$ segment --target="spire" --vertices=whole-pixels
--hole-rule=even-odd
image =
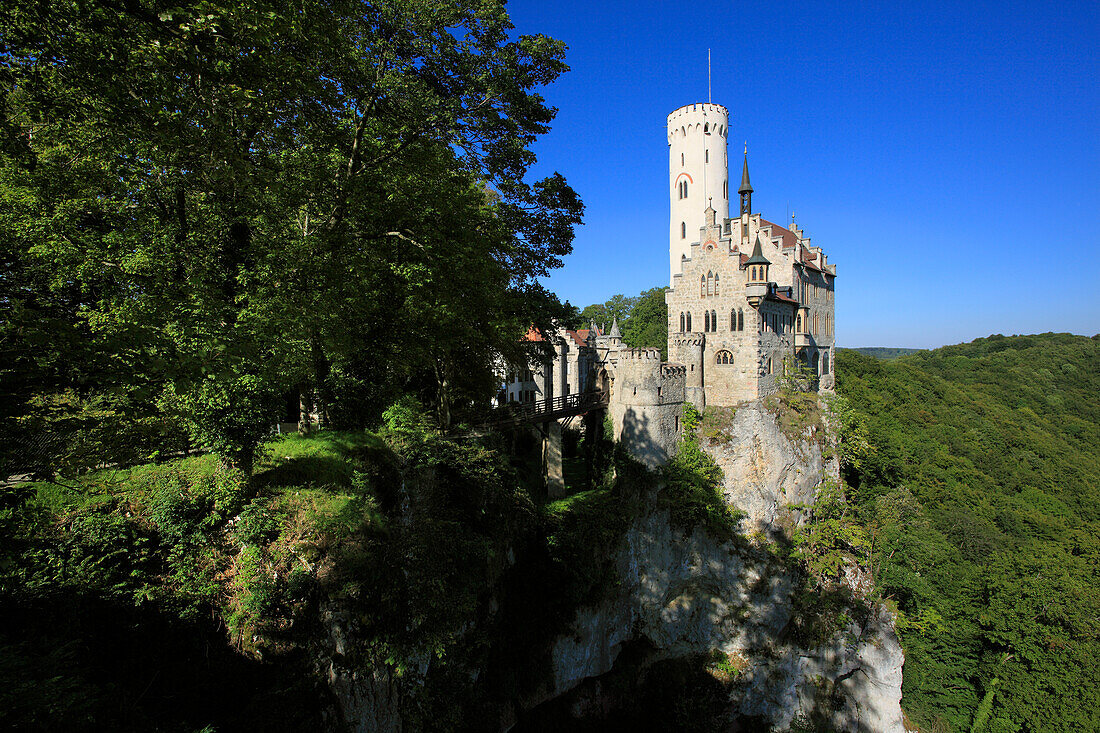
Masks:
[[[741,194],[752,193],[753,189],[750,183],[747,159],[747,142],[746,142],[743,166],[743,171],[741,184],[738,192]]]
[[[758,265],[756,264],[771,265],[770,261],[766,259],[762,252],[761,239],[759,233],[758,233],[752,253],[749,259],[746,261],[745,265]]]
[[[609,337],[615,339],[621,339],[621,335],[616,316],[613,319],[613,323],[611,329],[609,333]]]

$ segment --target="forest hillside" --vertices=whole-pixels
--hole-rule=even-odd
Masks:
[[[923,731],[1075,731],[1100,729],[1100,641],[1100,366],[1100,338],[1048,333],[1034,336],[996,336],[885,361],[845,349],[838,353],[837,371],[841,410],[856,457],[846,469],[849,497],[857,506],[871,542],[870,558],[879,592],[900,611],[898,627],[906,654],[903,707]]]

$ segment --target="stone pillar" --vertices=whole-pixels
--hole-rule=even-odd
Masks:
[[[546,474],[547,495],[550,500],[560,499],[565,496],[565,487],[562,456],[562,433],[561,424],[555,420],[545,424],[545,432],[543,442],[543,458]]]

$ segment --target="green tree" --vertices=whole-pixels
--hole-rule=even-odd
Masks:
[[[512,28],[502,3],[390,2],[368,4],[310,1],[288,14],[274,2],[204,3],[14,3],[0,11],[0,34],[5,40],[0,122],[8,132],[0,167],[4,199],[22,202],[2,223],[11,262],[38,301],[5,280],[4,303],[10,307],[56,300],[99,356],[87,387],[117,382],[185,421],[195,442],[248,469],[261,433],[276,419],[280,393],[313,386],[327,405],[357,384],[379,393],[432,372],[445,423],[456,364],[469,364],[470,341],[448,337],[459,323],[479,328],[478,367],[489,350],[517,342],[524,322],[549,323],[562,309],[535,281],[561,263],[583,208],[559,175],[534,184],[524,181],[535,136],[545,130],[554,113],[535,90],[565,70],[562,43],[540,36],[507,37]],[[43,322],[53,314],[39,306],[29,333],[55,338]],[[35,345],[20,335],[12,349],[25,356]],[[436,341],[430,361],[415,345]]]
[[[667,359],[668,327],[668,312],[665,297],[666,287],[656,287],[642,292],[638,297],[622,331],[624,343],[634,347],[660,348],[663,359]]]

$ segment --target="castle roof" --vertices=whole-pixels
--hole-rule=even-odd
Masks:
[[[791,304],[800,305],[799,301],[786,295],[781,293],[777,290],[769,290],[769,291],[766,297],[767,299]]]
[[[742,181],[738,193],[744,194],[754,192],[749,180],[749,173],[747,163],[747,150],[744,159]]]
[[[609,333],[608,332],[609,337],[614,338],[621,338],[621,333],[617,321],[617,317],[613,318],[613,323]]]
[[[763,264],[764,265],[769,265],[772,263],[765,258],[762,252],[761,241],[759,234],[758,235],[751,256],[744,264],[753,265]]]
[[[781,239],[781,247],[785,249],[794,247],[798,243],[798,238],[793,232],[786,228],[762,218],[761,219],[761,227],[771,227],[773,239],[777,237]]]

